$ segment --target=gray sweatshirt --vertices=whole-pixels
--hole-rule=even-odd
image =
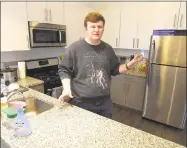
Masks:
[[[115,76],[115,75],[119,74],[119,66],[120,64],[117,57],[114,52],[112,47],[106,43],[102,41],[99,45],[92,45],[88,44],[84,39],[76,42],[69,46],[69,47],[65,53],[64,58],[60,64],[59,65],[59,73],[61,80],[65,78],[70,78],[71,80],[71,88],[72,94],[75,98],[80,99],[85,99],[106,98],[110,99],[110,91],[111,79],[111,75]]]

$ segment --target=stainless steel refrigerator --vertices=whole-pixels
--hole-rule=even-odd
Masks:
[[[151,37],[149,54],[148,61],[148,73],[146,86],[146,90],[144,104],[142,117],[146,118],[165,124],[178,128],[182,129],[185,127],[186,121],[186,76],[187,78],[186,71],[187,66],[186,61],[186,30],[154,30]]]

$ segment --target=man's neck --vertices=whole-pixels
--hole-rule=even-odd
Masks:
[[[99,45],[101,42],[101,40],[90,40],[87,36],[85,39],[86,42],[92,45]]]

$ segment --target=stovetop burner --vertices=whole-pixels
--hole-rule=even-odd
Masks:
[[[49,72],[49,74],[42,73],[34,74],[33,77],[35,77],[37,79],[43,80],[45,82],[55,80],[60,79],[59,75],[57,75],[59,74],[54,72],[54,73]]]

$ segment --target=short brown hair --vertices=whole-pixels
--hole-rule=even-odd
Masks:
[[[87,23],[88,21],[94,23],[99,22],[97,21],[102,21],[104,26],[105,24],[105,19],[104,18],[100,13],[96,12],[92,12],[90,13],[85,17],[84,22],[84,27],[86,28],[87,27]]]

